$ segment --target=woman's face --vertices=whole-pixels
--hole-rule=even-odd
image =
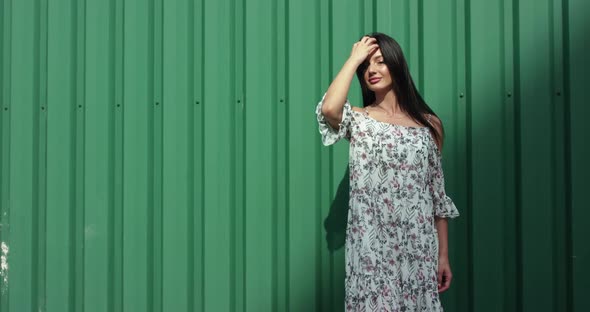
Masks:
[[[372,54],[368,56],[369,62],[367,69],[364,74],[364,78],[369,90],[374,92],[387,91],[391,90],[392,83],[392,79],[389,70],[387,66],[384,62],[380,49],[378,49]]]

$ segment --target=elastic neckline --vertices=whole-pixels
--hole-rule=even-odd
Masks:
[[[381,121],[378,120],[370,116],[369,117],[368,111],[365,106],[364,110],[364,114],[356,111],[354,109],[351,111],[358,113],[371,120],[375,122],[393,126],[396,127],[398,127],[410,129],[429,129],[428,127],[424,126],[423,127],[417,126],[408,126],[392,123]]]

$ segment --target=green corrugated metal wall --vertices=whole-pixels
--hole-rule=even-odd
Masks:
[[[166,0],[86,1],[0,0],[0,238],[2,245],[0,312],[42,311],[343,311],[344,250],[329,251],[323,221],[342,212],[340,194],[331,206],[347,165],[347,145],[321,148],[313,108],[348,55],[352,44],[364,33],[379,30],[399,39],[420,89],[445,124],[447,135],[443,157],[448,191],[463,215],[450,223],[450,257],[455,278],[451,290],[441,296],[447,311],[589,311],[590,305],[584,295],[590,288],[589,214],[585,201],[588,187],[590,148],[585,137],[590,130],[590,110],[585,95],[589,79],[590,2],[583,0],[416,0],[325,0]],[[355,82],[350,98],[360,104],[360,93]]]

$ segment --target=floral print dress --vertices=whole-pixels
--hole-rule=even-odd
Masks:
[[[437,287],[438,241],[435,216],[453,218],[459,215],[455,205],[445,192],[440,154],[428,127],[408,127],[378,121],[369,116],[367,111],[359,112],[353,110],[347,100],[344,107],[342,120],[338,131],[333,130],[321,114],[322,100],[315,109],[323,144],[330,145],[343,138],[349,139],[350,198],[346,232],[346,311],[442,311]]]

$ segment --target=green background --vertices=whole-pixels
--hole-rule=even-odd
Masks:
[[[446,133],[443,161],[448,192],[463,215],[450,222],[450,259],[454,275],[452,288],[441,296],[447,311],[589,311],[590,267],[588,191],[590,110],[585,94],[590,81],[589,1],[585,0],[195,0],[53,0],[0,0],[0,237],[5,264],[0,272],[0,312],[128,311],[344,311],[344,250],[327,247],[326,235],[341,238],[345,200],[336,195],[347,165],[347,143],[322,148],[313,109],[362,34],[374,31],[387,32],[401,43],[415,80],[426,100],[444,122]],[[360,91],[355,80],[349,96],[353,104],[360,105]]]

